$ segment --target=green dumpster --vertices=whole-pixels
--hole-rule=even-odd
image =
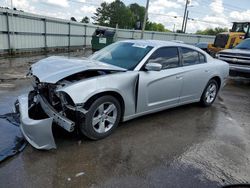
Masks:
[[[92,51],[96,51],[101,49],[116,41],[116,33],[115,31],[111,31],[104,29],[96,29],[92,36],[91,44],[92,46]]]

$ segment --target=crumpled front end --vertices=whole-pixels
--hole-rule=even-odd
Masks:
[[[72,90],[70,95],[62,89],[68,86],[77,87],[79,83],[84,83],[83,80],[92,80],[89,78],[99,77],[101,78],[107,75],[119,72],[124,72],[127,70],[122,68],[96,61],[83,59],[71,59],[59,57],[52,57],[40,61],[32,65],[27,76],[30,77],[34,90],[28,94],[20,96],[18,100],[19,105],[17,109],[20,113],[21,130],[28,142],[37,149],[51,149],[56,147],[52,131],[52,124],[54,123],[69,132],[74,131],[76,122],[77,123],[86,115],[87,111],[84,107],[84,100],[81,96],[77,101],[72,99],[72,93],[76,94],[77,90]],[[95,90],[97,85],[87,85],[87,87],[80,87],[78,95],[82,95],[84,96],[89,95],[88,89]],[[37,115],[43,113],[47,114],[46,118],[41,118],[33,117],[34,110],[33,106],[37,106],[42,107],[36,111]],[[95,78],[94,82],[96,82]]]
[[[51,149],[56,148],[56,146],[53,135],[52,130],[52,126],[53,118],[51,117],[45,119],[37,120],[33,119],[29,117],[29,99],[28,94],[24,94],[26,95],[19,96],[18,99],[19,108],[20,116],[20,127],[23,134],[27,141],[34,147],[38,149],[47,149],[47,150]]]
[[[55,110],[44,97],[33,91],[28,94],[25,94],[18,97],[18,102],[16,107],[20,114],[20,127],[23,134],[28,142],[34,147],[38,149],[43,149],[47,150],[56,148],[56,146],[52,131],[52,126],[53,122],[67,130],[67,131],[72,132],[74,128],[75,123]],[[37,113],[38,116],[40,113],[44,113],[49,117],[41,119],[34,119],[30,117],[30,113],[33,112],[35,106],[37,106],[38,104],[43,112],[39,111]]]

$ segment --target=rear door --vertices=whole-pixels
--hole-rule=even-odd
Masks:
[[[183,85],[182,90],[180,96],[180,103],[186,103],[191,102],[200,98],[205,87],[210,77],[211,71],[209,67],[209,65],[206,61],[206,56],[201,53],[197,51],[190,48],[182,48],[184,47],[180,48],[180,49],[182,57],[183,71]]]
[[[137,107],[137,113],[141,113],[144,112],[176,105],[178,104],[183,80],[182,71],[180,66],[179,51],[177,47],[165,47],[156,50],[151,56],[148,60],[152,60],[150,62],[158,63],[162,65],[162,70],[158,71],[151,71],[141,70],[139,73],[138,100]]]

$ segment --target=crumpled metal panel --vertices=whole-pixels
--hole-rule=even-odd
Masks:
[[[28,94],[27,94],[18,97],[20,114],[20,123],[21,121],[20,127],[23,134],[28,142],[34,147],[38,149],[43,149],[47,150],[51,149],[56,148],[56,146],[53,135],[52,130],[52,126],[53,118],[49,118],[38,120],[31,119],[28,112],[29,108],[28,103]]]
[[[60,80],[66,77],[80,72],[94,70],[106,70],[121,71],[125,71],[126,69],[96,61],[86,59],[82,58],[69,58],[63,57],[53,56],[39,61],[31,66],[32,68],[32,74],[39,78],[40,82],[53,83],[55,83]]]

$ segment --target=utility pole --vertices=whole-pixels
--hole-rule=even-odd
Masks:
[[[149,0],[147,0],[147,2],[145,12],[143,24],[141,36],[141,39],[143,39],[144,35],[144,33],[146,25],[147,18],[148,14]]]
[[[182,26],[182,30],[180,31],[184,32],[184,27],[186,16],[187,11],[187,7],[190,2],[190,0],[186,0],[185,8],[184,13]]]
[[[186,29],[188,20],[189,18],[188,19],[189,11],[187,11],[185,24],[184,29],[184,33],[186,33]]]

